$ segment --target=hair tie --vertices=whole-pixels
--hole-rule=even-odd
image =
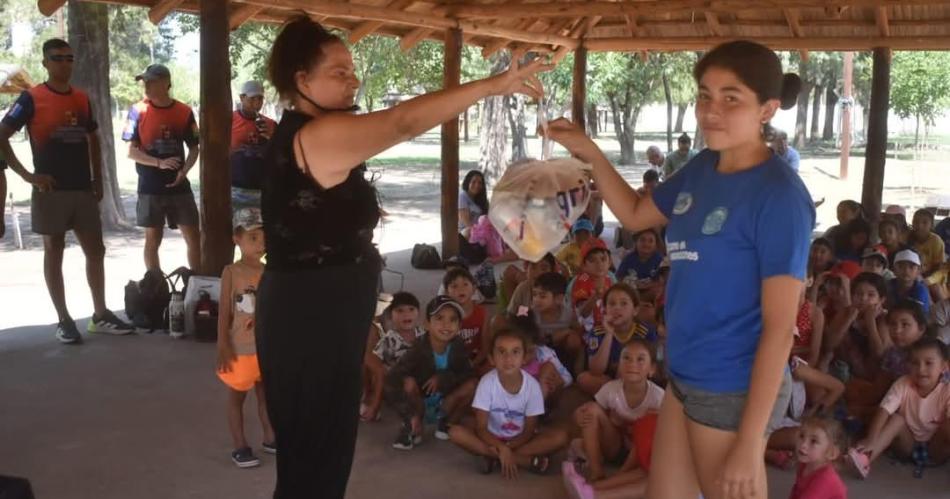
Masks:
[[[529,307],[525,306],[519,306],[516,313],[516,316],[521,317],[527,317],[530,311]]]

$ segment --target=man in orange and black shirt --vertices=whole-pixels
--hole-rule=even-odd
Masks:
[[[12,170],[33,186],[31,213],[33,232],[44,236],[44,270],[47,286],[59,319],[56,335],[62,343],[80,343],[81,337],[66,307],[62,267],[66,231],[73,230],[86,258],[87,279],[91,289],[95,312],[88,325],[88,332],[116,334],[128,334],[135,330],[106,309],[104,294],[104,248],[98,204],[102,197],[101,156],[96,124],[88,96],[81,90],[70,85],[74,56],[68,42],[53,38],[43,44],[43,65],[48,73],[47,81],[22,93],[0,123],[0,152]],[[26,125],[33,154],[34,172],[28,171],[15,155],[9,142],[10,136]]]
[[[264,101],[264,88],[260,82],[251,80],[244,83],[239,94],[240,106],[232,115],[230,158],[231,168],[231,200],[233,213],[242,208],[260,208],[261,192],[264,174],[264,153],[277,125],[275,121],[261,114]]]
[[[196,162],[199,154],[198,130],[194,114],[189,106],[170,97],[171,79],[168,67],[154,63],[135,79],[144,82],[146,98],[130,108],[122,138],[130,143],[129,158],[135,160],[138,177],[137,226],[145,227],[146,235],[144,257],[147,270],[161,270],[158,253],[166,222],[169,228],[180,228],[187,246],[188,265],[196,270],[200,262],[200,239],[198,211],[187,175]],[[185,145],[189,147],[185,157]]]

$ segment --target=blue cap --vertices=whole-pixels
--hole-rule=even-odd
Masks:
[[[589,219],[585,218],[579,218],[574,224],[572,228],[572,234],[575,234],[579,231],[585,230],[589,232],[594,232],[594,227],[592,223]]]

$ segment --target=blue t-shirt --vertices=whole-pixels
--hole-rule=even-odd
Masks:
[[[666,312],[668,331],[666,354],[670,372],[679,383],[716,393],[748,391],[754,358],[762,330],[761,298],[762,280],[774,276],[787,275],[804,280],[808,257],[810,238],[815,222],[815,209],[810,195],[800,178],[782,159],[774,155],[760,165],[737,173],[723,174],[716,171],[719,155],[716,151],[704,150],[677,174],[653,190],[653,201],[669,220],[666,236],[671,272],[666,292]]]
[[[452,345],[448,345],[445,351],[440,354],[433,351],[434,360],[436,371],[443,371],[448,368],[448,364],[449,354],[451,350]]]
[[[619,280],[624,281],[628,276],[635,281],[647,279],[656,279],[659,267],[664,257],[658,252],[654,253],[647,261],[641,261],[635,250],[624,257],[619,266],[616,275]]]
[[[789,146],[785,155],[780,157],[791,167],[793,171],[798,172],[800,167],[800,156],[799,152],[795,149]]]
[[[891,279],[888,283],[888,299],[892,304],[901,299],[910,299],[918,302],[921,306],[925,315],[929,316],[931,302],[929,292],[925,284],[918,279],[908,291],[904,293],[899,293],[897,279]]]
[[[584,338],[588,357],[593,357],[603,345],[606,335],[606,331],[601,328],[597,328],[592,331],[585,333]],[[610,347],[610,352],[606,374],[612,378],[616,376],[616,371],[624,345],[617,337],[613,337]],[[636,321],[633,326],[635,330],[631,338],[636,337],[641,338],[655,345],[658,339],[658,333],[655,327]]]

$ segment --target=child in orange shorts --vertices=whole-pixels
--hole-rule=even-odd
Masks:
[[[218,324],[218,344],[217,375],[229,387],[228,408],[228,422],[235,449],[231,454],[232,462],[240,468],[257,467],[261,463],[246,442],[244,433],[243,406],[248,392],[254,388],[258,402],[258,413],[262,424],[264,440],[262,447],[264,451],[272,454],[276,453],[274,433],[267,414],[265,399],[256,350],[254,318],[257,287],[263,271],[264,236],[259,208],[246,208],[236,211],[233,222],[235,244],[240,248],[241,256],[239,261],[225,267],[221,280],[221,295]]]

